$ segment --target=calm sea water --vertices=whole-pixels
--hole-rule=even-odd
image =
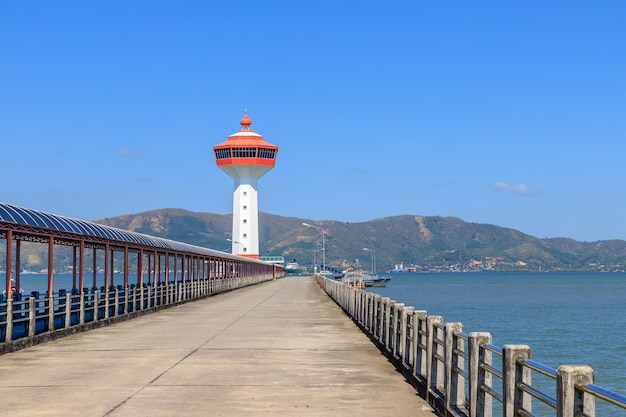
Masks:
[[[47,274],[20,274],[20,286],[25,294],[29,294],[33,291],[37,291],[43,294],[47,291]],[[73,287],[73,274],[69,273],[54,274],[53,279],[53,289],[55,293],[60,289],[71,290]],[[90,288],[93,286],[93,273],[84,273],[84,288]],[[99,288],[104,285],[104,278],[103,274],[97,274],[95,286]],[[123,274],[114,274],[113,281],[114,285],[123,284]],[[5,282],[5,274],[0,274],[0,286],[3,286]],[[130,278],[131,282],[136,282],[136,273],[131,273]],[[144,274],[144,281],[147,281],[147,274]],[[78,287],[78,275],[76,281]]]
[[[554,368],[562,364],[587,364],[595,370],[596,383],[621,394],[626,394],[626,277],[624,273],[517,273],[404,273],[390,274],[392,279],[385,288],[367,289],[420,310],[427,310],[430,315],[442,315],[445,322],[462,322],[466,332],[482,331],[491,333],[494,344],[501,346],[505,344],[525,344],[530,346],[532,358]]]

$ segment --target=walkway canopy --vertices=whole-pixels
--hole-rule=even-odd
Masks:
[[[22,232],[28,235],[29,231],[44,235],[54,235],[55,239],[64,237],[73,238],[81,237],[86,240],[103,241],[108,241],[112,243],[138,245],[167,250],[209,255],[241,260],[238,256],[224,252],[148,235],[124,230],[91,222],[48,213],[5,203],[0,203],[0,230],[2,237],[6,237],[3,232],[6,227],[12,228],[16,232]]]
[[[52,294],[54,267],[54,245],[74,246],[74,264],[72,270],[80,275],[78,289],[83,289],[83,276],[86,268],[84,264],[85,248],[93,248],[93,265],[94,285],[96,281],[96,270],[103,266],[105,287],[113,282],[114,266],[114,251],[124,251],[124,287],[128,285],[129,268],[136,269],[138,273],[137,284],[141,286],[144,281],[144,271],[148,271],[148,283],[159,281],[162,273],[167,281],[171,278],[172,260],[174,283],[179,272],[182,280],[197,280],[229,277],[234,276],[240,277],[264,274],[282,274],[282,268],[267,262],[176,241],[124,230],[87,221],[48,213],[0,202],[0,238],[6,239],[6,250],[4,264],[6,266],[5,293],[10,294],[13,269],[15,269],[17,287],[19,291],[20,255],[20,241],[48,243],[48,292]],[[136,265],[129,266],[128,252],[137,253]],[[104,250],[104,257],[95,255],[98,250]],[[103,257],[105,262],[100,266],[96,265]],[[12,247],[14,239],[16,243],[15,254]],[[15,255],[15,268],[12,263]]]

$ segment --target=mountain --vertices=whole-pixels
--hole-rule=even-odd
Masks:
[[[289,261],[295,258],[301,265],[313,265],[314,249],[320,264],[322,238],[319,230],[303,226],[303,221],[324,228],[327,264],[342,269],[358,260],[363,265],[370,265],[372,252],[362,250],[367,247],[374,250],[378,270],[386,270],[401,262],[406,265],[415,265],[418,270],[598,270],[626,269],[626,241],[612,240],[593,242],[581,242],[565,238],[537,238],[512,229],[486,224],[469,223],[454,217],[423,216],[405,215],[381,218],[359,223],[349,223],[333,221],[317,221],[259,213],[259,225],[260,251],[262,255],[280,255]],[[193,212],[181,209],[160,209],[141,213],[101,219],[95,222],[123,229],[221,250],[230,250],[231,215]]]

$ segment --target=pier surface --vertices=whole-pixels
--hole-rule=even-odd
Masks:
[[[21,416],[382,416],[434,417],[435,413],[336,304],[308,277],[280,279],[178,306],[117,324],[64,338],[0,356],[0,397],[2,401],[2,415]]]

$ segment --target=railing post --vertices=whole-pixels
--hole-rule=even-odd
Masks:
[[[386,321],[387,320],[386,316],[387,302],[391,300],[386,297],[381,297],[379,302],[378,321],[379,331],[378,338],[381,345],[385,346]]]
[[[107,319],[108,319],[110,315],[109,312],[109,302],[110,292],[108,288],[106,288],[104,293],[105,295],[105,301],[104,306],[105,310],[104,311],[104,318]]]
[[[79,319],[79,324],[84,324],[85,320],[85,292],[81,290],[80,296],[80,300]]]
[[[443,388],[443,376],[439,370],[439,362],[436,357],[439,352],[438,344],[435,342],[437,331],[436,325],[443,322],[442,316],[429,316],[426,318],[427,328],[427,372],[426,379],[427,383],[426,387],[428,396],[430,396],[431,391],[433,388],[437,391],[441,391]]]
[[[481,387],[486,386],[491,387],[492,376],[490,372],[486,372],[481,366],[481,364],[492,365],[492,354],[482,346],[491,343],[492,339],[491,334],[486,332],[471,332],[468,338],[469,360],[469,417],[492,417],[492,397],[485,392]]]
[[[53,331],[54,329],[54,293],[53,293],[48,296],[47,304],[48,306],[48,331]]]
[[[557,370],[557,417],[575,417],[581,415],[591,417],[595,417],[595,400],[593,396],[576,389],[576,385],[584,385],[594,383],[594,372],[592,368],[586,365],[561,365]]]
[[[402,303],[396,303],[393,305],[392,318],[392,333],[390,347],[392,350],[392,354],[394,358],[399,359],[401,358],[401,353],[402,335],[405,331],[404,327],[401,323],[403,314],[403,310],[405,305]]]
[[[391,351],[391,343],[389,343],[389,336],[391,333],[391,326],[393,325],[393,321],[391,317],[394,301],[388,297],[385,301],[385,328],[383,334],[383,345],[387,351]]]
[[[12,297],[7,299],[6,304],[6,331],[5,338],[4,342],[8,342],[12,340],[13,318],[13,301]]]
[[[96,322],[99,320],[99,310],[100,298],[100,294],[99,290],[94,290],[93,295],[93,321]]]
[[[362,317],[362,295],[365,291],[360,290],[356,292],[355,301],[355,317],[358,323],[362,325],[363,324]]]
[[[115,308],[114,312],[114,316],[120,315],[119,314],[119,309],[120,293],[119,288],[116,287],[115,290],[115,299],[114,308]]]
[[[372,323],[371,328],[372,326],[371,332],[373,337],[379,337],[380,332],[379,331],[380,326],[379,313],[379,308],[380,304],[381,296],[375,293],[372,300],[372,309],[371,313],[372,319],[371,318]]]
[[[130,286],[123,287],[124,297],[123,314],[128,314],[129,312],[129,304],[131,300],[131,290]]]
[[[411,338],[410,333],[412,333],[412,328],[413,327],[409,328],[409,317],[413,318],[414,307],[409,306],[402,309],[401,325],[402,329],[400,341],[400,350],[399,354],[401,358],[402,365],[408,369],[411,369],[411,343],[408,341],[412,339]],[[414,341],[414,333],[412,336]]]
[[[371,309],[373,297],[372,293],[368,292],[369,291],[364,291],[364,298],[365,296],[364,303],[364,327],[371,335],[372,331],[371,315],[372,307]]]
[[[30,337],[34,336],[35,332],[35,324],[36,318],[35,305],[36,301],[34,296],[32,296],[28,298],[29,304],[29,321],[28,336]]]
[[[463,345],[462,340],[454,333],[458,332],[462,332],[464,328],[462,323],[459,322],[455,323],[446,323],[444,328],[445,340],[445,399],[446,409],[450,411],[455,408],[465,406],[465,387],[463,383],[464,378],[454,369],[463,369],[463,359],[459,360],[459,355],[455,353],[455,349],[463,350]]]
[[[67,292],[65,296],[65,307],[66,305],[65,312],[65,327],[66,329],[70,327],[71,325],[71,318],[72,304],[71,306],[72,301],[72,297],[70,292]]]
[[[517,389],[517,383],[523,383],[527,385],[531,385],[531,370],[519,364],[517,360],[530,359],[530,347],[526,345],[504,345],[502,358],[503,362],[502,368],[503,376],[502,384],[503,386],[503,410],[504,417],[517,417],[516,410],[522,408],[528,412],[532,412],[532,401],[531,397],[522,391]]]
[[[428,354],[424,349],[427,345],[428,342],[423,340],[425,336],[420,332],[422,324],[427,319],[427,311],[423,310],[415,310],[413,313],[413,346],[411,347],[413,368],[413,375],[420,378],[424,381],[426,381],[427,371],[427,360]]]

